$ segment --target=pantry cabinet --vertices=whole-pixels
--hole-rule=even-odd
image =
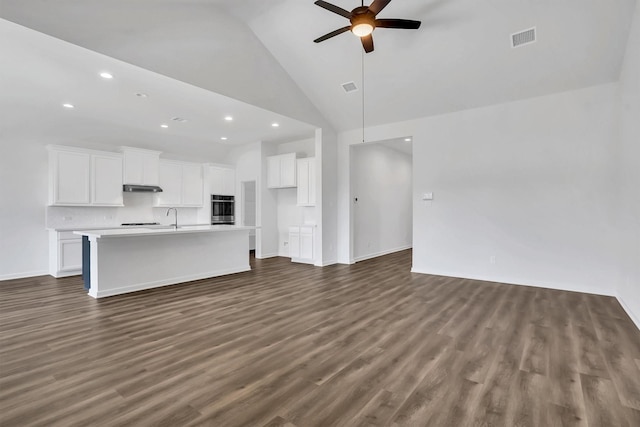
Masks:
[[[315,206],[316,202],[316,193],[315,162],[315,158],[303,158],[297,160],[297,206]]]
[[[49,198],[48,205],[53,206],[123,206],[122,189],[122,156],[118,154],[60,146],[49,146]]]
[[[155,206],[162,207],[203,207],[203,182],[202,165],[194,163],[161,160],[159,163],[159,185],[164,191],[156,194]]]
[[[296,187],[296,153],[287,153],[279,155],[267,157],[267,182],[268,188],[283,188]]]

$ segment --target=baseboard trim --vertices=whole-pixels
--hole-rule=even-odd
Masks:
[[[263,254],[260,256],[255,255],[257,259],[265,259],[270,258],[277,257],[280,255],[277,253],[273,253],[269,254]]]
[[[476,276],[461,274],[453,272],[435,271],[429,271],[417,269],[413,266],[410,272],[415,273],[433,275],[482,281],[507,284],[511,285],[526,286],[558,290],[607,296],[616,297],[616,295],[612,293],[604,291],[597,291],[584,289],[574,286],[556,283],[544,282],[524,281],[517,279],[499,277],[494,277],[478,275]]]
[[[19,273],[15,273],[3,275],[0,276],[0,281],[5,281],[19,279],[34,277],[41,276],[49,275],[49,271],[47,270],[44,270],[40,271],[35,271]]]
[[[212,271],[210,272],[171,278],[169,279],[143,283],[139,284],[112,289],[108,289],[101,291],[92,292],[90,288],[88,295],[97,298],[107,297],[145,290],[161,287],[168,286],[210,278],[243,272],[252,270],[248,264],[247,266],[221,270]]]
[[[378,257],[386,255],[405,250],[413,248],[412,247],[412,245],[405,245],[407,246],[403,246],[391,249],[386,250],[371,254],[363,255],[358,257],[354,257],[353,262],[358,262]]]
[[[330,260],[328,261],[318,261],[317,263],[313,264],[318,267],[324,267],[332,265],[338,264],[337,260]]]
[[[636,315],[625,302],[620,296],[616,296],[616,298],[624,310],[639,330],[640,330],[640,319]]]

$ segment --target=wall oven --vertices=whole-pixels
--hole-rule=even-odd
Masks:
[[[235,224],[235,203],[234,196],[218,195],[211,195],[211,224],[214,225],[226,224],[233,225]]]

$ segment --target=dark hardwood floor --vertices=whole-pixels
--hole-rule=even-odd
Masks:
[[[640,426],[640,333],[614,298],[559,291],[410,273],[410,250],[355,264],[319,268],[290,262],[282,258],[252,261],[254,269],[250,272],[98,300],[86,296],[79,277],[56,280],[48,276],[0,283],[0,426],[395,426],[519,426]]]

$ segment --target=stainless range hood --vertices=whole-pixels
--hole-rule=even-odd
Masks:
[[[128,184],[124,184],[123,187],[123,192],[149,192],[153,193],[162,192],[163,190],[159,186],[141,185]]]

